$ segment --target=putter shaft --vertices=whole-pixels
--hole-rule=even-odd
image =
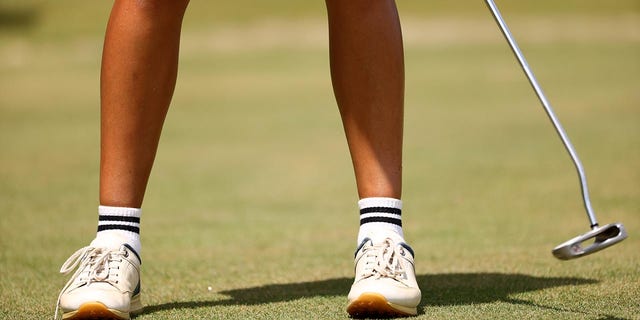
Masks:
[[[590,228],[595,229],[599,226],[591,205],[586,178],[582,164],[574,148],[552,108],[529,66],[525,58],[511,34],[509,29],[502,17],[499,10],[493,0],[485,0],[494,18],[527,77],[537,96],[542,104],[547,115],[552,123],[564,146],[573,161],[579,177],[583,200],[585,209],[591,224]]]

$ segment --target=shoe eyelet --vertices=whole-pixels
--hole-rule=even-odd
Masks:
[[[124,257],[128,257],[129,255],[128,251],[125,250]]]

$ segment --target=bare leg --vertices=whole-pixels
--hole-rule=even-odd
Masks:
[[[375,197],[388,197],[400,199],[402,179],[402,149],[404,86],[404,64],[401,29],[394,0],[326,0],[328,10],[329,24],[331,72],[334,91],[340,111],[355,171],[358,190],[360,198]]]
[[[354,317],[378,318],[382,317],[416,315],[421,295],[415,276],[413,253],[404,242],[401,219],[402,154],[404,87],[404,64],[401,29],[394,0],[326,0],[329,18],[331,72],[334,91],[341,115],[354,167],[359,195],[360,223],[355,260],[355,278],[348,295],[347,312]],[[378,273],[369,266],[376,264],[386,270],[400,270],[405,279],[400,282],[392,275]],[[390,259],[385,255],[391,252],[398,264],[391,266],[383,265]],[[394,251],[401,247],[407,251]]]
[[[106,34],[103,54],[101,80],[101,151],[100,174],[100,205],[140,208],[148,179],[155,156],[162,127],[174,89],[176,80],[181,22],[189,0],[138,1],[118,0],[113,7]]]
[[[140,243],[139,230],[140,208],[155,155],[162,127],[172,96],[176,80],[181,22],[189,0],[117,0],[114,4],[107,28],[103,53],[101,80],[101,143],[99,223],[96,237],[90,245],[77,251],[62,267],[65,271],[78,265],[83,269],[77,271],[64,288],[58,298],[56,317],[60,309],[67,318],[87,319],[98,317],[128,319],[130,315],[143,309],[140,298]],[[104,261],[110,261],[107,269]]]

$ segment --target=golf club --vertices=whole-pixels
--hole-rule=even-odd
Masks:
[[[573,238],[555,247],[552,251],[553,255],[558,259],[567,260],[584,256],[606,248],[623,240],[627,237],[627,233],[621,223],[613,223],[600,227],[596,219],[595,214],[591,206],[585,173],[582,165],[574,148],[555,114],[518,46],[511,34],[496,5],[493,0],[485,0],[495,20],[522,68],[561,140],[565,148],[569,154],[575,166],[579,177],[583,200],[587,215],[589,219],[591,231]]]

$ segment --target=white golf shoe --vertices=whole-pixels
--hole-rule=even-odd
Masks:
[[[400,239],[394,239],[390,236],[377,241],[367,238],[361,243],[356,252],[355,261],[355,280],[348,295],[348,302],[347,311],[352,317],[361,318],[365,317],[369,318],[413,316],[417,314],[417,307],[421,299],[421,293],[416,280],[414,266],[414,254],[412,249]]]
[[[62,319],[130,319],[130,315],[142,311],[142,306],[140,298],[140,270],[141,260],[137,253],[129,246],[125,244],[116,249],[89,246],[80,249],[70,256],[59,272],[66,274],[72,272],[77,266],[77,270],[62,290],[58,298],[55,317],[58,317],[58,310],[62,311]]]

